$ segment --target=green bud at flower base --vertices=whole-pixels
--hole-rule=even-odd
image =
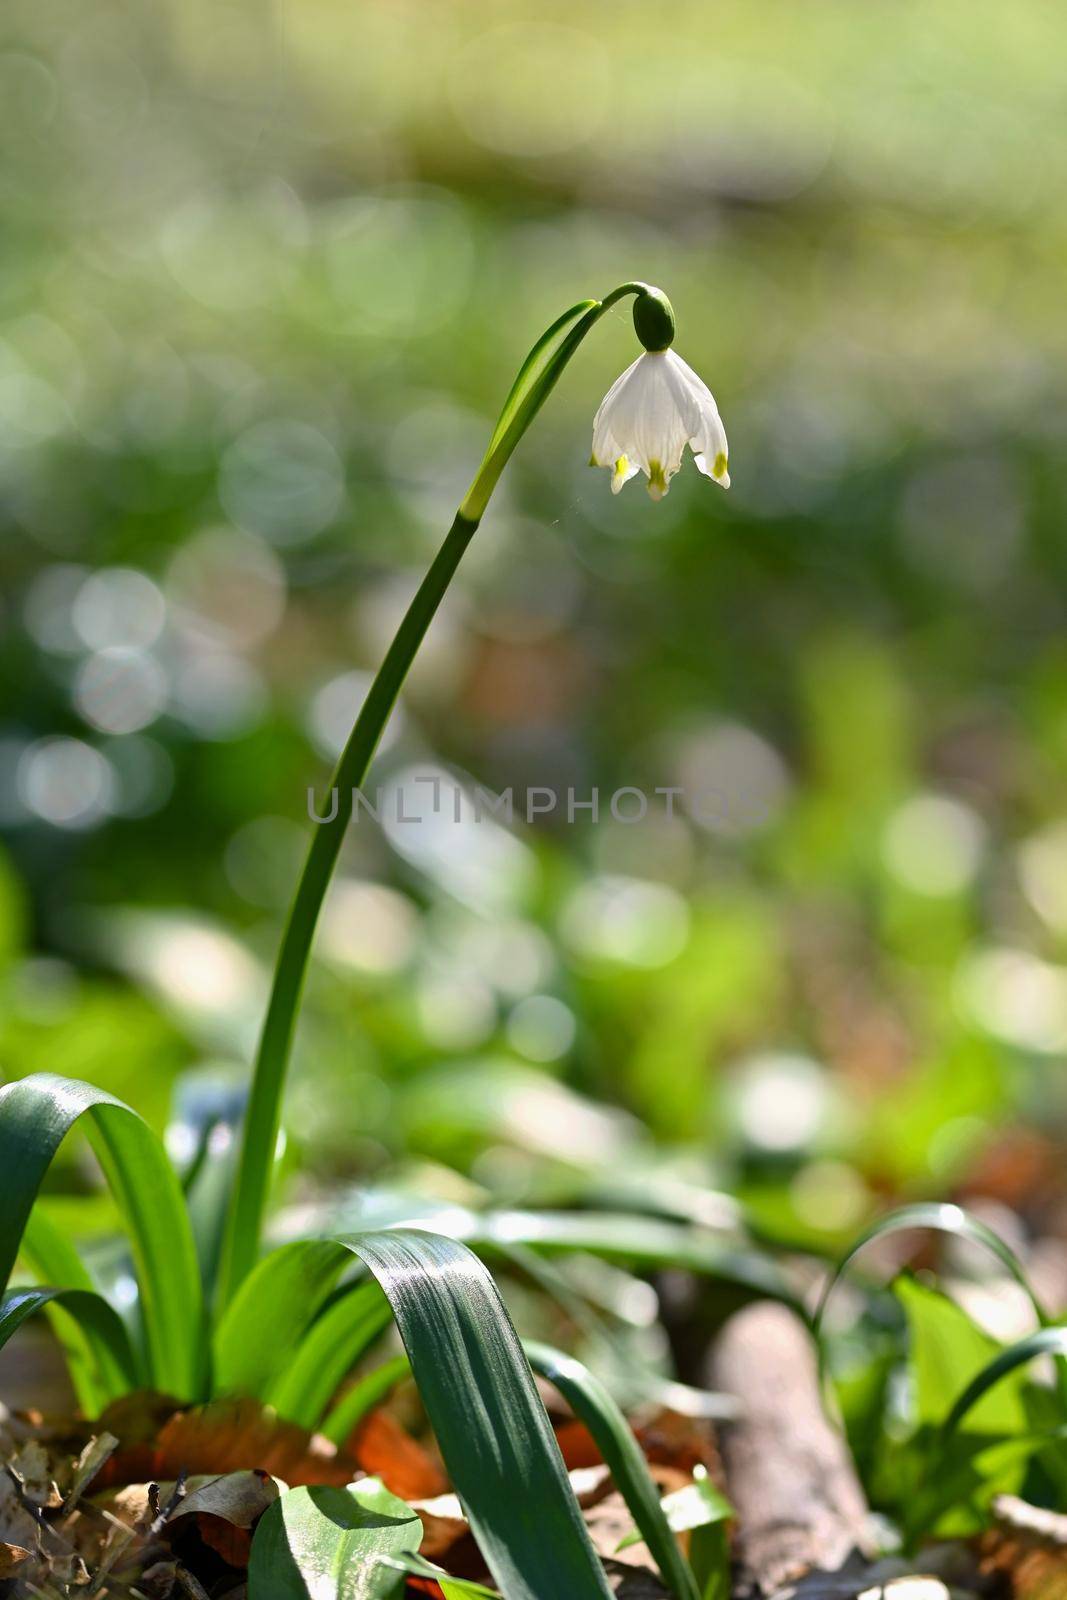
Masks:
[[[675,334],[675,321],[672,306],[664,293],[659,288],[643,284],[633,303],[633,322],[638,339],[647,351],[655,353],[664,351],[672,345]]]

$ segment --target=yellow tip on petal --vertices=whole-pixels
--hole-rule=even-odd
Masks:
[[[649,464],[649,475],[648,492],[653,499],[658,501],[666,495],[669,486],[661,463],[653,459]]]
[[[629,472],[629,465],[628,458],[624,455],[616,459],[611,484],[612,493],[617,494],[628,480]]]
[[[715,457],[712,472],[712,476],[718,479],[723,478],[727,478],[727,470],[728,458],[725,452],[720,451]]]

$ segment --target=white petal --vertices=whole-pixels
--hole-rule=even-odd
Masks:
[[[612,490],[616,493],[640,468],[648,479],[648,492],[657,501],[667,493],[671,479],[680,467],[685,444],[689,442],[700,470],[724,486],[730,484],[726,466],[726,437],[713,396],[701,380],[673,350],[643,353],[611,386],[594,419],[592,463],[613,469]]]
[[[714,401],[703,382],[672,349],[666,353],[665,373],[676,407],[690,438],[699,431],[705,399],[714,407]]]
[[[727,437],[713,395],[696,373],[679,357],[670,352],[673,357],[670,370],[672,380],[679,392],[679,406],[685,412],[689,435],[689,441],[699,470],[725,487],[729,486],[729,475],[726,469],[728,454]]]
[[[616,379],[607,392],[597,413],[597,420],[610,408],[618,395],[624,388],[641,366],[643,355],[636,358],[626,370]]]
[[[725,459],[729,453],[726,433],[717,409],[708,410],[702,415],[700,432],[692,441],[692,447],[695,453],[703,453],[713,462],[720,456]]]
[[[689,428],[693,449],[713,456],[726,451],[726,437],[714,397],[708,388],[699,377],[681,358],[671,351],[670,377],[677,393],[677,402]]]
[[[710,478],[724,488],[730,488],[730,477],[726,465],[725,454],[714,458],[710,464],[703,453],[695,453],[693,459],[699,471]],[[716,472],[713,468],[718,465],[720,470]]]
[[[613,467],[617,459],[625,453],[622,447],[616,439],[608,423],[599,420],[594,427],[591,455],[591,464],[598,467]]]
[[[618,459],[613,463],[614,469],[611,481],[611,489],[613,494],[617,494],[628,481],[637,474],[640,469],[636,462],[632,462],[624,455],[620,455]]]
[[[626,454],[639,462],[643,470],[651,477],[659,464],[665,474],[673,473],[680,466],[682,453],[688,434],[668,378],[668,368],[664,353],[645,352],[616,402],[613,420],[615,434]]]
[[[614,423],[616,417],[619,398],[639,366],[642,358],[638,357],[612,385],[605,396],[594,418],[592,452],[593,463],[599,466],[613,466],[616,459],[625,452],[624,447],[619,441]]]

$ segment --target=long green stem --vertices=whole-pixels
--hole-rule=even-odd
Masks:
[[[332,777],[329,820],[317,823],[283,936],[261,1037],[243,1130],[240,1161],[230,1205],[219,1276],[219,1305],[225,1305],[255,1262],[279,1123],[281,1097],[311,946],[320,912],[353,810],[353,789],[359,789],[415,654],[478,524],[458,514],[411,605],[364,702]]]
[[[553,323],[530,351],[507,398],[483,462],[445,540],[405,616],[360,711],[331,781],[330,816],[317,823],[282,939],[259,1045],[241,1140],[240,1158],[229,1205],[217,1291],[219,1308],[226,1305],[256,1261],[280,1119],[281,1101],[299,1005],[318,918],[354,807],[353,790],[359,791],[414,657],[483,514],[504,466],[588,331],[611,306],[628,294],[644,295],[647,285],[629,282],[601,300],[580,302]],[[575,324],[548,355],[551,340],[576,318]]]

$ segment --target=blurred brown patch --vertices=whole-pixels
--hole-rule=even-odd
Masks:
[[[355,1476],[356,1462],[341,1453],[328,1441],[278,1417],[273,1411],[252,1400],[220,1401],[184,1410],[173,1410],[173,1403],[155,1395],[131,1396],[106,1411],[99,1424],[123,1442],[99,1475],[99,1488],[139,1482],[174,1480],[183,1474],[215,1476],[254,1469],[281,1479],[290,1486],[318,1484],[345,1485]]]
[[[447,1477],[431,1456],[386,1410],[373,1411],[361,1424],[349,1444],[356,1464],[367,1473],[380,1477],[391,1492],[407,1500],[432,1498],[445,1492],[449,1486]]]

